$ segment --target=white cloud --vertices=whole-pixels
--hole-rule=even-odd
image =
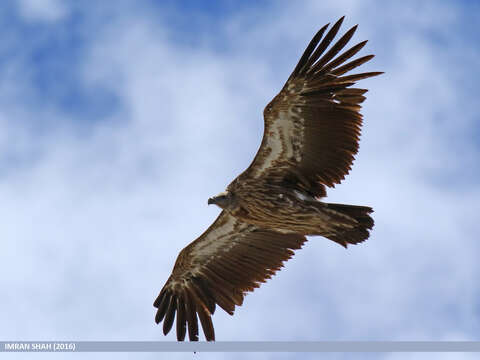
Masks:
[[[20,15],[29,21],[33,21],[50,22],[57,21],[63,19],[68,13],[65,3],[59,0],[17,0]]]
[[[0,268],[10,275],[1,279],[0,287],[12,289],[1,302],[10,313],[0,315],[0,338],[111,340],[164,340],[161,329],[154,324],[152,303],[171,270],[178,251],[197,236],[211,223],[219,211],[206,205],[206,198],[222,190],[252,159],[261,138],[263,107],[279,90],[316,28],[347,13],[346,27],[361,24],[354,41],[370,38],[364,53],[379,54],[366,69],[386,71],[384,76],[366,82],[365,126],[360,153],[350,176],[331,193],[330,201],[373,205],[376,225],[370,241],[346,250],[321,238],[313,238],[276,277],[248,296],[233,318],[218,310],[214,317],[218,340],[391,340],[475,338],[477,304],[476,217],[480,190],[473,179],[467,191],[455,185],[436,184],[431,178],[462,177],[470,160],[479,156],[458,157],[474,146],[462,144],[463,135],[473,122],[470,116],[456,118],[458,103],[470,95],[456,84],[457,72],[450,71],[459,61],[448,49],[455,44],[457,34],[445,34],[443,28],[456,25],[455,5],[410,10],[414,5],[376,5],[386,18],[372,18],[370,7],[345,3],[321,6],[316,1],[306,7],[280,6],[271,10],[273,15],[252,24],[249,12],[236,15],[217,31],[230,39],[223,53],[208,44],[179,45],[171,41],[171,29],[153,21],[145,11],[127,8],[99,27],[88,29],[96,34],[84,55],[83,86],[101,85],[119,96],[122,107],[108,121],[92,125],[89,135],[78,135],[60,110],[24,108],[22,100],[1,112],[0,133],[15,135],[1,139],[4,148],[17,147],[14,153],[34,158],[22,168],[11,168],[0,180],[3,249]],[[41,137],[28,130],[29,117],[47,118],[60,125]],[[424,33],[425,29],[443,37],[441,46]],[[15,92],[15,82],[8,82],[10,91]],[[435,8],[436,23],[429,18]],[[439,124],[439,113],[447,119]],[[26,79],[17,86],[29,86]]]

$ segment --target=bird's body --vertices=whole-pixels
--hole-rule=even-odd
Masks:
[[[359,110],[367,90],[350,87],[357,81],[381,73],[377,72],[343,75],[371,59],[370,55],[345,63],[365,45],[364,41],[339,54],[355,32],[356,25],[327,50],[342,23],[343,17],[323,36],[328,24],[317,32],[281,91],[264,109],[265,130],[261,145],[251,165],[228,186],[225,191],[208,200],[208,204],[215,204],[223,209],[216,221],[198,238],[180,252],[171,275],[154,303],[158,310],[155,319],[157,323],[162,322],[165,335],[170,331],[176,314],[177,340],[184,340],[188,328],[189,340],[198,340],[198,318],[208,341],[216,339],[211,318],[217,304],[230,314],[241,304],[247,291],[252,291],[278,271],[283,265],[306,240],[306,235],[320,235],[345,246],[366,240],[373,225],[370,207],[327,203],[320,200],[326,196],[326,188],[341,182],[349,171],[357,152],[362,120]]]
[[[319,209],[321,203],[308,195],[292,188],[284,187],[277,184],[269,184],[263,181],[245,181],[239,186],[232,186],[232,191],[236,199],[235,206],[231,209],[225,209],[233,216],[250,224],[284,233],[311,233],[309,224],[315,218],[318,223],[322,215]]]
[[[338,208],[338,204],[331,204],[320,201],[300,187],[287,183],[280,184],[272,183],[265,179],[240,181],[237,179],[228,186],[227,191],[233,195],[232,206],[224,209],[233,216],[249,224],[281,233],[298,233],[306,235],[319,235],[329,238],[332,234],[336,235],[341,231],[348,231],[356,227],[355,217],[350,216]],[[354,207],[363,210],[366,215],[373,210],[367,207]],[[346,247],[347,243],[356,243],[351,240],[340,243]],[[370,228],[374,225],[372,221]]]

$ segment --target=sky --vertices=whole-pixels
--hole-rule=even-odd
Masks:
[[[166,337],[154,322],[153,301],[169,275],[178,252],[211,225],[220,209],[207,206],[207,199],[225,189],[229,182],[249,165],[260,143],[263,129],[262,110],[283,85],[315,31],[345,15],[342,34],[356,23],[360,25],[351,43],[370,40],[359,55],[376,54],[374,59],[362,67],[366,71],[385,71],[382,76],[362,81],[361,86],[369,89],[362,111],[365,118],[359,152],[349,177],[329,193],[326,201],[373,206],[375,226],[368,242],[345,249],[320,237],[312,237],[273,279],[248,295],[232,317],[218,308],[213,317],[217,341],[364,340],[480,340],[480,303],[478,221],[480,206],[480,121],[478,110],[480,4],[474,1],[265,1],[253,2],[135,1],[81,2],[53,0],[2,1],[0,15],[0,247],[0,340],[175,340],[174,331]],[[318,354],[198,354],[197,359],[249,358],[272,359],[316,358]],[[357,354],[359,359],[425,359],[429,354]],[[473,354],[438,354],[438,359],[474,359]],[[328,354],[331,359],[351,358],[350,354]],[[138,354],[138,358],[158,358],[161,354]],[[172,358],[191,358],[192,354],[172,354]],[[56,354],[80,359],[82,354]],[[129,354],[110,354],[116,358],[127,358]],[[25,354],[8,354],[12,358],[24,358]],[[96,359],[108,354],[89,354]]]

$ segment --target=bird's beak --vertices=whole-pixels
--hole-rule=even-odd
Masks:
[[[213,204],[215,204],[216,203],[214,199],[215,198],[209,198],[208,201],[208,205]]]

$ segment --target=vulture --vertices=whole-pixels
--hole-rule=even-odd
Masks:
[[[307,240],[306,236],[322,236],[345,247],[365,241],[374,225],[371,207],[328,203],[320,200],[326,196],[326,189],[340,183],[348,173],[358,150],[362,123],[361,106],[367,90],[355,87],[357,81],[381,74],[383,72],[368,72],[349,74],[352,70],[372,59],[375,55],[368,55],[349,60],[365,46],[366,40],[342,52],[356,30],[356,25],[331,45],[343,21],[343,16],[327,31],[330,24],[323,26],[313,37],[282,89],[264,109],[264,135],[259,149],[251,165],[227,186],[226,190],[208,200],[208,204],[214,204],[222,209],[220,215],[206,231],[179,253],[171,274],[154,302],[156,310],[155,323],[163,322],[163,334],[169,333],[176,319],[176,335],[178,341],[183,341],[188,331],[189,341],[199,341],[199,321],[207,341],[215,341],[212,317],[217,305],[232,316],[236,306],[240,306],[247,292],[252,291],[276,273]]]

